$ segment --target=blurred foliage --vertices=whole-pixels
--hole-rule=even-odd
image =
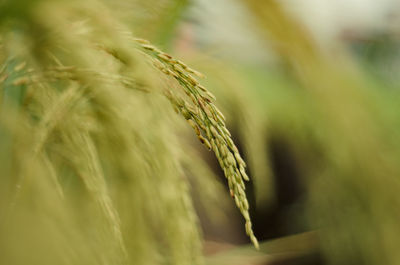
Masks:
[[[310,109],[303,123],[312,133],[305,146],[294,143],[300,163],[300,167],[307,182],[308,198],[308,219],[312,227],[319,228],[319,235],[323,251],[326,256],[328,264],[394,264],[398,263],[398,256],[394,249],[396,245],[399,231],[397,206],[399,202],[397,196],[399,184],[397,179],[400,173],[399,154],[399,137],[397,127],[388,113],[394,110],[397,104],[391,106],[391,100],[386,100],[385,92],[379,87],[373,87],[346,54],[345,50],[334,54],[328,53],[313,43],[312,38],[301,26],[285,14],[281,6],[272,1],[246,1],[265,30],[266,36],[289,66],[293,75],[302,87],[304,96],[308,105],[303,105],[299,111]],[[298,133],[293,137],[303,135]]]
[[[226,214],[231,206],[217,175],[224,175],[225,160],[216,161],[200,149],[188,127],[172,110],[170,100],[182,116],[190,97],[176,82],[159,71],[175,76],[168,62],[174,60],[145,43],[134,43],[130,32],[169,49],[179,37],[179,25],[193,2],[187,0],[117,1],[48,1],[44,0],[30,1],[1,1],[1,64],[0,163],[1,169],[0,202],[0,264],[201,264],[203,241],[191,196],[209,219],[229,223]],[[265,42],[263,48],[276,52],[276,64],[242,62],[212,55],[192,42],[190,51],[177,49],[173,52],[207,76],[202,83],[216,95],[234,139],[247,161],[252,182],[246,184],[257,238],[265,239],[263,232],[274,229],[258,212],[284,211],[284,233],[311,232],[260,243],[260,253],[245,247],[221,246],[221,252],[204,260],[208,264],[312,264],[378,264],[397,264],[400,259],[397,249],[400,233],[399,210],[400,175],[399,94],[394,73],[386,83],[386,66],[392,54],[397,54],[396,43],[379,43],[369,48],[366,60],[358,60],[344,44],[333,51],[316,43],[310,33],[276,1],[242,0],[241,5],[249,12],[254,27]],[[236,203],[246,219],[247,210],[228,176],[229,188],[235,191]],[[183,105],[166,93],[169,89],[186,100]],[[154,58],[163,64],[158,69],[153,67]],[[192,122],[198,116],[188,107]],[[202,107],[196,97],[194,107]],[[204,130],[199,122],[194,128]]]

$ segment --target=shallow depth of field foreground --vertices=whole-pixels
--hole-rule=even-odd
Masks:
[[[0,4],[0,265],[395,265],[400,264],[400,84],[400,3],[396,0],[218,0],[2,0]]]

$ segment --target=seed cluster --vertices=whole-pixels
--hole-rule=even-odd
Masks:
[[[13,81],[13,85],[27,85],[39,83],[49,82],[53,82],[63,80],[79,81],[80,76],[86,75],[90,75],[94,79],[101,82],[106,83],[119,82],[125,87],[143,91],[144,92],[149,92],[146,88],[138,84],[137,84],[136,80],[128,76],[103,72],[95,71],[96,70],[78,68],[73,66],[53,66],[41,71],[36,70],[31,68],[26,70],[21,77],[17,78]],[[21,71],[25,65],[25,61],[24,63],[19,65],[15,67],[14,72]],[[0,76],[0,84],[5,81],[9,76],[6,74]],[[0,72],[1,75],[1,69]]]
[[[146,53],[151,56],[155,67],[165,74],[174,78],[181,86],[186,95],[191,99],[192,104],[186,101],[171,90],[167,88],[165,94],[172,104],[175,110],[184,117],[194,130],[201,143],[214,152],[228,182],[231,196],[233,197],[245,220],[246,232],[257,249],[258,243],[253,231],[249,213],[249,205],[246,197],[244,180],[248,181],[249,179],[245,171],[246,164],[241,157],[237,148],[231,138],[231,134],[226,128],[224,116],[213,103],[215,97],[192,76],[202,77],[202,74],[190,68],[182,62],[173,58],[152,45],[148,41],[140,39],[133,39]]]

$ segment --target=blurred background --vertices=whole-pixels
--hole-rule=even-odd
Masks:
[[[123,163],[112,157],[120,150],[107,146],[102,149],[102,138],[94,138],[94,146],[99,146],[100,162],[104,167],[106,178],[109,171],[124,176],[125,172],[146,176],[164,173],[165,168],[183,176],[190,185],[184,189],[190,195],[198,220],[192,221],[200,227],[201,251],[206,265],[305,265],[400,264],[400,223],[400,1],[396,0],[274,0],[218,0],[171,0],[125,1],[104,0],[85,2],[85,8],[93,10],[94,24],[107,29],[100,39],[108,45],[115,31],[107,28],[108,17],[103,17],[97,2],[137,37],[145,39],[204,74],[200,82],[216,96],[216,104],[224,114],[233,139],[248,165],[250,181],[245,184],[254,233],[260,243],[260,250],[255,249],[246,235],[241,215],[231,200],[223,171],[213,153],[206,150],[186,127],[160,110],[164,104],[142,100],[129,110],[138,115],[142,110],[151,108],[163,114],[147,114],[134,122],[138,128],[133,141],[148,155],[138,159],[130,169],[128,159]],[[123,232],[125,217],[135,229],[127,225],[129,235],[147,237],[140,232],[142,226],[151,231],[164,231],[162,222],[172,208],[159,212],[170,193],[155,196],[145,188],[159,182],[134,183],[138,188],[127,192],[146,190],[146,197],[132,197],[136,202],[132,208],[116,188],[125,185],[125,178],[110,188],[114,201],[121,201],[117,209],[121,214]],[[12,21],[28,20],[33,40],[28,53],[35,54],[36,65],[44,65],[44,44],[36,45],[36,41],[46,39],[49,25],[38,19],[52,13],[52,8],[38,8],[37,17],[25,16],[26,1],[3,1],[0,6],[5,17],[10,16]],[[142,259],[132,259],[131,264],[185,264],[186,259],[177,259],[166,246],[182,243],[177,253],[185,250],[185,243],[162,239],[175,234],[192,235],[191,229],[175,231],[169,223],[166,234],[151,235],[157,243],[157,256],[147,249],[154,241],[128,242],[128,251],[147,253]],[[75,196],[82,196],[73,172],[68,167],[72,151],[51,161],[59,174],[69,179],[61,183],[61,188]],[[63,31],[66,36],[77,29],[78,36],[98,33],[80,26],[93,18],[74,10],[65,17],[79,20],[74,26]],[[164,141],[176,144],[181,153],[178,160],[181,169],[162,164],[177,153],[173,150],[154,163],[153,158],[164,150]],[[14,260],[16,250],[3,259],[10,264],[24,264],[24,258]],[[170,138],[157,139],[157,130],[174,132]],[[56,138],[51,146],[49,142],[48,153],[57,152],[57,144],[63,141]],[[80,261],[87,264],[129,264],[121,262]],[[8,150],[1,156],[4,173],[8,164]],[[125,170],[108,168],[106,161],[111,161]],[[63,66],[69,59],[67,53],[59,56]],[[10,22],[2,20],[3,32],[7,32]],[[141,78],[143,66],[132,68]],[[68,252],[68,243],[63,242],[59,248]],[[151,143],[162,147],[159,151],[147,146]],[[76,113],[78,119],[88,113],[84,110]],[[54,47],[68,46],[60,39]],[[156,87],[148,77],[136,83],[148,82]],[[106,115],[99,118],[100,122],[108,121]],[[140,209],[144,214],[135,215],[135,209]],[[83,122],[94,127],[92,119]],[[85,216],[82,227],[90,223]],[[143,173],[136,169],[144,164]],[[38,0],[33,2],[66,2]],[[190,159],[202,161],[193,165]],[[3,47],[8,36],[3,34]],[[55,13],[49,18],[57,22]],[[125,144],[115,140],[122,149]],[[121,152],[122,160],[129,154]],[[35,217],[22,215],[24,220]],[[8,147],[4,139],[3,151]],[[147,218],[157,221],[146,223]],[[70,42],[78,48],[80,43]],[[49,231],[40,226],[44,234]],[[13,32],[23,31],[18,27]],[[7,245],[6,239],[0,246]]]

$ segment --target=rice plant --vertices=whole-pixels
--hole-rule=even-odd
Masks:
[[[221,55],[191,43],[191,51],[187,54],[172,42],[179,38],[179,23],[194,25],[201,22],[191,18],[190,9],[199,1],[175,0],[128,1],[110,0],[4,0],[0,5],[0,264],[114,264],[303,264],[398,264],[399,258],[397,248],[399,241],[398,210],[399,174],[398,86],[387,87],[369,74],[345,45],[332,47],[319,43],[305,26],[279,1],[248,0],[234,2],[247,14],[251,30],[257,34],[257,49],[240,51],[242,57],[260,57],[256,62],[239,60],[231,57],[226,44],[221,45]],[[217,229],[237,234],[244,246],[233,246],[225,242],[216,243],[202,220],[203,215],[224,221]],[[278,219],[283,231],[276,231],[265,212],[282,211]],[[267,51],[273,53],[275,63],[265,63],[261,57]],[[238,222],[234,214],[224,215],[234,205],[242,217]],[[232,33],[243,39],[239,30]],[[207,253],[210,246],[217,254]],[[293,197],[286,205],[286,196]],[[286,180],[287,190],[281,190]]]
[[[243,181],[248,179],[245,170],[246,165],[232,140],[224,122],[224,116],[213,103],[214,96],[193,77],[199,73],[143,40],[134,38],[129,29],[111,13],[108,6],[98,1],[75,2],[61,1],[37,1],[24,5],[23,1],[8,1],[3,3],[2,11],[9,16],[2,21],[1,47],[2,157],[2,239],[2,264],[23,264],[28,261],[33,264],[201,264],[200,235],[186,180],[182,171],[185,147],[178,141],[176,127],[181,124],[173,109],[192,127],[200,141],[215,153],[226,176],[231,194],[246,221],[246,231],[257,248],[258,243],[252,231]],[[188,166],[198,166],[194,157]],[[19,249],[25,249],[21,256],[14,253]]]

